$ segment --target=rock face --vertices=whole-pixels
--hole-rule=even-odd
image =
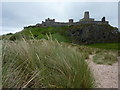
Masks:
[[[118,36],[119,32],[118,29],[107,24],[82,24],[78,26],[71,26],[70,31],[69,29],[69,34],[71,38],[73,43],[81,44],[85,44],[98,43],[105,43],[118,42]]]

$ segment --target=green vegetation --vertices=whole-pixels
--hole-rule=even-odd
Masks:
[[[73,39],[73,38],[69,36],[69,31],[67,30],[73,30],[72,34],[73,34],[78,38],[74,40],[82,40],[77,33],[75,35],[74,30],[78,31],[83,29],[85,27],[89,25],[91,29],[91,24],[85,24],[81,26],[75,26],[53,27],[34,27],[26,28],[20,32],[14,34],[10,33],[1,37],[0,38],[3,38],[3,42],[2,55],[3,59],[2,72],[2,83],[4,88],[19,88],[17,87],[26,88],[93,88],[95,87],[94,78],[91,71],[90,70],[86,61],[85,60],[89,58],[89,55],[96,55],[93,57],[93,61],[98,64],[104,64],[111,65],[117,61],[117,57],[118,46],[119,43],[102,43],[85,45],[81,45],[73,44]],[[107,26],[111,29],[112,31],[112,27]],[[105,24],[101,26],[106,27]]]
[[[94,86],[94,80],[89,68],[86,62],[85,63],[86,56],[87,54],[84,52],[79,52],[79,50],[84,49],[86,48],[84,46],[80,46],[78,50],[77,47],[78,46],[62,43],[58,43],[57,41],[49,40],[33,40],[25,41],[27,40],[23,41],[8,41],[3,44],[3,68],[2,72],[3,86],[5,88],[16,88],[20,87],[23,88],[27,87],[32,88],[36,87],[39,88],[83,88],[93,88]]]
[[[71,42],[71,41],[67,34],[67,29],[68,31],[69,26],[65,26],[61,27],[33,27],[35,28],[29,27],[31,28],[26,28],[20,32],[17,33],[10,37],[10,40],[14,41],[15,40],[20,40],[23,36],[24,38],[30,40],[28,39],[33,39],[34,38],[38,40],[41,39],[47,39],[46,34],[49,35],[51,35],[53,39],[53,40],[57,39],[57,41],[62,42]]]
[[[1,37],[0,35],[0,40],[5,39],[3,40],[8,40],[14,35],[2,35]]]
[[[2,34],[0,37],[0,40],[2,40]]]
[[[86,46],[88,46],[96,48],[104,49],[111,50],[120,50],[119,45],[120,43],[99,43],[95,44],[90,44]]]
[[[102,51],[98,53],[93,57],[93,61],[98,64],[104,64],[111,65],[117,61],[117,52],[116,54],[112,52],[108,51],[103,51],[105,50]]]
[[[19,88],[19,87],[23,88],[27,87],[32,88],[93,88],[95,87],[94,78],[90,70],[86,61],[85,60],[89,58],[89,55],[96,55],[93,57],[93,61],[98,64],[106,64],[110,65],[116,62],[117,52],[115,51],[105,50],[96,48],[92,48],[87,46],[67,43],[62,42],[60,43],[57,41],[53,40],[52,35],[50,36],[52,37],[48,37],[48,40],[43,39],[39,40],[34,40],[36,39],[30,40],[25,40],[23,37],[23,40],[9,41],[4,41],[3,46],[3,50],[2,57],[3,55],[2,75],[2,83],[4,88]],[[59,34],[58,36],[57,34],[58,38],[60,38]]]
[[[57,41],[62,42],[67,42],[79,44],[89,44],[93,43],[110,42],[117,42],[118,40],[117,36],[119,35],[119,32],[117,28],[107,24],[82,24],[78,25],[64,26],[59,27],[49,26],[44,27],[40,27],[32,26],[24,28],[21,32],[18,32],[14,34],[10,33],[6,35],[3,35],[3,39],[7,39],[8,41],[8,39],[13,41],[17,40],[21,40],[23,38],[28,39],[26,40],[32,39],[34,38],[38,40],[43,39],[47,39],[46,34],[48,35],[52,34],[51,35],[53,39],[53,40],[57,39]],[[114,48],[117,49],[117,48],[118,47]],[[95,37],[97,38],[94,38]]]
[[[60,42],[70,42],[70,39],[67,37],[60,35],[62,34],[56,33],[54,34],[52,34],[52,39],[55,40],[55,39]]]
[[[118,53],[119,49],[118,44],[120,43],[98,43],[96,44],[91,44],[86,46],[88,46],[96,49],[96,53],[94,57],[93,56],[93,61],[98,64],[104,64],[111,65],[117,61]]]

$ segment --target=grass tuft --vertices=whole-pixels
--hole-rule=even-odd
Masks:
[[[93,61],[98,64],[104,64],[111,65],[117,61],[117,54],[114,53],[109,51],[109,52],[105,50],[102,51],[98,53],[93,57]]]

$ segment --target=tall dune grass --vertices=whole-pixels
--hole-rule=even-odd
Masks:
[[[47,40],[39,40],[27,41],[23,40],[25,41],[19,41],[9,42],[11,41],[4,42],[3,47],[3,51],[2,55],[3,59],[2,76],[3,76],[2,79],[3,88],[49,88],[93,88],[94,86],[94,79],[86,62],[85,63],[86,55],[84,52],[77,51],[75,48],[72,48],[65,44],[59,43],[57,41]]]

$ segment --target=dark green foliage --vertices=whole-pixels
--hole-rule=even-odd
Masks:
[[[14,41],[18,38],[14,35],[10,37],[9,40]]]
[[[90,44],[86,46],[88,46],[96,48],[104,49],[113,50],[120,50],[119,45],[120,43],[99,43],[95,44]]]
[[[9,34],[5,34],[8,35],[13,35],[13,33],[7,33]]]
[[[70,31],[69,29],[70,33],[69,33],[72,38],[73,43],[83,44],[87,44],[100,43],[109,43],[118,42],[118,34],[120,33],[117,28],[111,26],[107,24],[80,24],[82,25],[75,26],[71,26]]]

